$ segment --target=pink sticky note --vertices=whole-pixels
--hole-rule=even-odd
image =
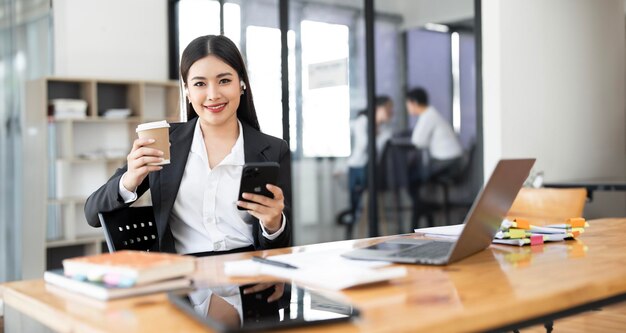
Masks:
[[[531,246],[533,245],[544,244],[543,235],[531,235],[530,239],[531,243],[530,242]]]

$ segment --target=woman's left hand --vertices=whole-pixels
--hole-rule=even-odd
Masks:
[[[279,230],[281,226],[282,215],[284,207],[284,197],[282,189],[278,186],[267,184],[266,188],[274,195],[273,199],[262,195],[249,193],[243,193],[243,198],[253,202],[238,201],[237,205],[248,210],[248,213],[260,220],[266,230],[270,234],[272,234]]]

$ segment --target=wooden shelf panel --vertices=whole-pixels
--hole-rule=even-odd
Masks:
[[[122,122],[135,123],[139,123],[143,120],[139,117],[115,118],[93,117],[89,117],[77,119],[56,119],[53,117],[51,117],[52,121],[60,123],[118,123]]]
[[[69,246],[80,245],[84,245],[104,242],[105,240],[104,236],[96,236],[92,237],[77,238],[72,240],[70,239],[65,239],[50,241],[46,241],[46,247],[51,248]]]

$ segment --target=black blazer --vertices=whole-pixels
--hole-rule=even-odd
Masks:
[[[169,219],[174,202],[177,195],[190,150],[195,127],[198,117],[185,123],[172,123],[170,129],[171,154],[170,159],[171,163],[159,171],[150,173],[137,189],[138,197],[150,189],[152,198],[152,203],[157,225],[159,241],[159,251],[175,253],[174,239],[169,226]],[[245,163],[271,161],[280,163],[280,172],[277,186],[282,189],[285,197],[285,206],[284,213],[287,220],[284,231],[273,241],[263,237],[259,221],[251,215],[247,215],[253,225],[254,248],[259,249],[265,249],[291,246],[291,186],[291,161],[289,147],[285,141],[262,133],[241,121],[243,130]],[[117,170],[113,176],[101,187],[89,196],[84,209],[87,221],[92,227],[100,227],[98,212],[107,212],[127,206],[119,194],[119,181],[127,169],[126,165]]]

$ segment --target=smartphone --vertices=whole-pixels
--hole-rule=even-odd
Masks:
[[[267,184],[276,185],[280,166],[275,162],[258,162],[256,163],[248,163],[244,165],[241,178],[239,191],[238,200],[250,202],[249,200],[243,199],[242,194],[247,193],[260,194],[273,199],[273,195],[266,187]],[[238,210],[247,210],[239,206],[238,206]]]

